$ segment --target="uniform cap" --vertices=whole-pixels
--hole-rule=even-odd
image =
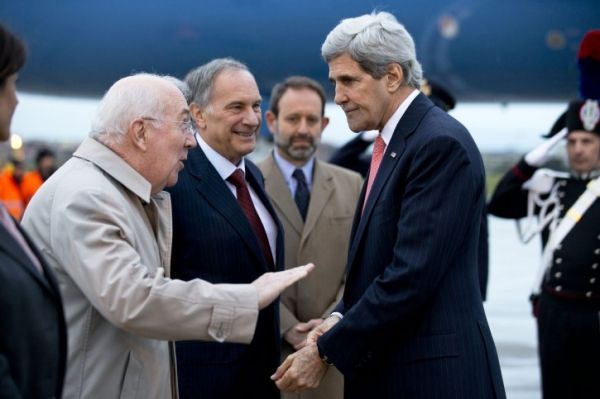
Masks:
[[[456,103],[455,99],[443,86],[436,82],[430,80],[424,79],[421,85],[421,91],[437,106],[447,112],[451,110],[455,107]]]

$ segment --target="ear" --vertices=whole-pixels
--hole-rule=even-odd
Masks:
[[[322,126],[321,130],[324,130],[328,125],[330,121],[330,119],[328,117],[324,116],[322,118]]]
[[[277,122],[277,118],[275,114],[271,111],[269,110],[265,112],[265,117],[269,131],[273,134],[276,134],[277,128],[276,126]]]
[[[205,130],[207,125],[206,112],[197,104],[192,102],[190,105],[190,114],[194,121],[199,130]]]
[[[387,79],[386,86],[387,90],[391,93],[395,92],[401,87],[404,82],[404,76],[403,71],[401,67],[398,63],[391,63],[387,65],[387,72],[385,78]]]
[[[130,139],[131,143],[137,148],[144,152],[147,151],[148,147],[149,132],[147,128],[146,124],[144,120],[139,118],[132,121],[129,125],[128,129],[127,134]]]

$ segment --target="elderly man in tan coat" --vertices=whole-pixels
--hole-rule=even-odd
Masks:
[[[56,272],[63,298],[69,338],[69,349],[64,398],[177,398],[171,340],[194,339],[248,343],[252,339],[259,309],[272,302],[281,290],[310,271],[311,265],[286,272],[265,274],[251,284],[239,285],[224,284],[214,285],[198,279],[185,282],[169,279],[172,228],[170,197],[162,188],[176,183],[189,149],[195,146],[188,108],[184,97],[173,83],[155,75],[141,74],[122,79],[112,86],[101,101],[90,134],[67,163],[48,180],[32,199],[23,221],[24,226]]]
[[[317,160],[315,154],[322,133],[328,123],[328,118],[324,115],[325,95],[323,88],[315,81],[305,77],[295,76],[287,79],[273,88],[266,118],[270,131],[274,134],[275,148],[274,153],[258,164],[265,178],[265,188],[273,203],[285,230],[285,266],[289,267],[299,262],[314,262],[316,266],[311,276],[289,288],[282,294],[280,311],[281,329],[283,336],[282,352],[283,360],[292,352],[303,347],[308,332],[330,314],[342,295],[344,284],[345,268],[352,220],[362,185],[362,178],[357,173]],[[284,399],[341,399],[343,395],[343,376],[332,366],[319,387],[299,394],[283,393]]]

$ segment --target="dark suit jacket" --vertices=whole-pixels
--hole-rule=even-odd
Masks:
[[[179,182],[170,190],[173,204],[173,234],[172,277],[186,280],[201,278],[214,283],[249,283],[269,270],[250,224],[235,198],[201,149],[197,147],[189,153],[185,168],[179,175]],[[279,392],[269,377],[279,365],[280,338],[279,332],[278,301],[260,312],[254,337],[250,345],[227,343],[193,342],[180,342],[176,344],[178,364],[180,398],[236,398],[240,397],[279,398]],[[246,159],[246,179],[268,209],[278,228],[276,248],[276,269],[281,270],[283,263],[283,230],[264,191],[262,175],[255,165]]]
[[[355,171],[359,173],[367,179],[371,159],[371,155],[364,152],[371,146],[372,142],[363,140],[360,134],[359,134],[339,148],[331,157],[329,162]],[[479,284],[482,297],[485,300],[487,296],[487,291],[489,268],[489,254],[488,231],[487,213],[484,208],[480,229],[481,233],[480,237],[478,253]]]
[[[505,394],[495,346],[485,317],[478,281],[477,261],[481,217],[485,204],[483,163],[474,142],[465,128],[433,104],[423,95],[419,93],[399,122],[387,148],[362,216],[363,191],[354,222],[348,261],[348,273],[344,296],[338,307],[345,317],[318,341],[319,348],[345,376],[347,398],[431,398],[503,398]]]
[[[60,398],[62,390],[66,366],[67,346],[66,330],[62,305],[58,285],[50,270],[25,233],[21,231],[43,267],[44,275],[39,273],[19,244],[1,223],[0,226],[0,398]]]

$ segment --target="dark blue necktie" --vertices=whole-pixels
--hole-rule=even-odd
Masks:
[[[297,185],[295,194],[294,198],[298,208],[303,220],[305,220],[310,200],[310,194],[304,173],[301,169],[295,169],[292,175],[297,181]]]

